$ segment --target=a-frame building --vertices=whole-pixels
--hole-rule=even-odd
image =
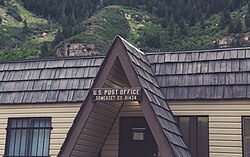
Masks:
[[[163,95],[155,78],[150,65],[144,53],[139,50],[120,37],[118,35],[115,40],[102,64],[85,101],[77,115],[71,128],[58,155],[60,157],[99,157],[97,156],[106,157],[110,156],[117,157],[151,157],[155,156],[162,157],[191,157],[189,151],[183,141],[182,136],[177,126],[173,115]],[[110,88],[108,89],[137,88],[141,89],[141,99],[134,101],[93,101],[93,95],[92,91],[97,88],[100,89]]]

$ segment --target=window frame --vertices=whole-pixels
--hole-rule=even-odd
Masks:
[[[245,146],[246,148],[245,143],[245,128],[244,121],[245,119],[249,119],[250,121],[250,116],[242,116],[241,119],[241,126],[242,130],[241,128],[242,136],[242,141],[241,139],[242,143],[242,157],[247,157],[245,153]]]
[[[6,132],[5,145],[4,156],[2,157],[51,157],[50,154],[50,148],[51,130],[53,129],[52,124],[52,117],[8,117],[7,122]],[[8,155],[9,151],[8,153],[10,146],[9,148],[9,144],[11,137],[11,131],[9,130],[20,130],[18,129],[23,130],[27,129],[28,133],[29,131],[33,132],[34,130],[38,130],[42,129],[47,130],[48,128],[50,132],[49,133],[48,150],[48,156],[27,156],[25,153],[25,156],[20,156],[20,153],[19,156],[12,156]],[[13,128],[11,125],[11,121],[13,120],[17,120],[18,123],[18,120],[36,120],[34,119],[49,119],[50,125],[50,127],[40,127],[31,126],[33,127],[28,126],[26,127],[22,126],[17,128]],[[29,139],[26,147],[29,147],[31,144]],[[40,124],[40,120],[39,121],[39,126]],[[15,135],[16,137],[16,134]],[[32,138],[33,140],[33,137]]]
[[[189,129],[188,127],[189,131],[188,139],[189,138],[188,140],[190,142],[187,144],[185,143],[190,150],[192,149],[192,150],[196,152],[196,154],[192,156],[197,157],[198,157],[198,118],[207,118],[207,127],[208,131],[207,129],[208,136],[207,134],[208,141],[207,139],[208,153],[208,157],[210,156],[209,149],[209,115],[175,115],[175,118],[178,129],[179,127],[179,121],[180,119],[178,118],[184,117],[189,119]],[[191,127],[190,126],[194,125],[196,126],[194,127],[195,128]],[[195,139],[195,141],[193,140],[190,139]]]

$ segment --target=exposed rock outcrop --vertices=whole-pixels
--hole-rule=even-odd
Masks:
[[[100,53],[101,52],[97,50],[95,45],[94,44],[78,43],[68,43],[61,47],[57,48],[56,52],[56,56],[58,57],[73,56],[88,56],[99,55]]]
[[[246,32],[248,33],[237,34],[217,39],[219,40],[214,40],[213,42],[216,48],[221,48],[234,47],[245,46],[249,46],[250,44],[250,32]]]

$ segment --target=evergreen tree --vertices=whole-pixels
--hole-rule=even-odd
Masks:
[[[167,17],[164,17],[161,22],[161,26],[164,28],[167,28],[168,24],[168,22]]]
[[[229,12],[227,11],[223,11],[223,15],[221,17],[219,25],[223,30],[231,21],[231,16]]]
[[[155,33],[151,33],[147,32],[149,33],[145,36],[145,41],[146,45],[147,45],[151,48],[160,48],[160,36],[159,32]]]
[[[151,14],[153,11],[153,6],[151,2],[149,0],[146,5],[146,10],[150,12]]]
[[[63,26],[62,33],[62,34],[64,38],[68,38],[72,36],[72,27],[70,26],[65,26],[64,28]]]
[[[241,33],[242,31],[243,26],[241,21],[240,18],[236,18],[236,19],[230,22],[229,27],[229,33]]]
[[[241,3],[241,1],[239,0],[233,0],[233,8],[236,9],[240,7]]]
[[[250,16],[248,12],[245,17],[245,24],[247,28],[250,28]]]
[[[248,1],[248,9],[247,10],[249,15],[250,13],[250,1]]]
[[[4,0],[0,0],[0,5],[4,5],[5,4]]]
[[[175,25],[173,15],[171,15],[171,16],[168,28],[169,34],[170,37],[174,37],[175,33]]]
[[[234,33],[234,22],[232,20],[229,24],[229,33]]]
[[[141,45],[148,48],[160,48],[161,45],[160,36],[159,30],[156,29],[159,27],[154,27],[150,26],[148,27],[142,28],[142,32],[141,36],[143,36],[143,40],[141,41]]]
[[[58,29],[56,33],[54,41],[52,43],[53,46],[57,45],[58,43],[64,40],[64,37],[62,33],[61,29]]]
[[[235,21],[235,33],[241,33],[243,28],[242,22],[241,22],[240,18],[237,18]]]
[[[68,1],[64,0],[21,0],[23,3],[25,8],[42,16],[47,17],[50,15],[50,18],[60,23],[61,24],[65,24],[64,16],[72,18],[72,12],[74,12],[75,19],[79,18],[77,17],[82,17],[81,21],[82,20],[87,17],[88,17],[93,14],[96,10],[100,2],[99,0],[72,0]],[[105,3],[109,4],[111,0],[106,0],[102,2]],[[0,0],[0,2],[3,1],[5,0]]]
[[[202,17],[200,24],[201,24],[201,28],[204,29],[206,29],[206,26],[203,18]]]
[[[165,11],[166,6],[162,4],[159,4],[158,8],[156,12],[156,14],[160,17],[165,17],[166,13],[166,9]]]
[[[187,30],[183,19],[182,18],[179,24],[179,30],[181,31],[179,31],[181,36],[183,36],[187,35]]]
[[[41,56],[42,58],[48,56],[49,56],[49,49],[47,41],[46,43],[45,41],[41,47]]]
[[[27,23],[26,18],[23,22],[23,33],[26,34],[29,32],[28,24]]]
[[[2,24],[2,19],[0,15],[0,24]]]
[[[196,18],[195,14],[193,14],[189,17],[188,21],[189,19],[189,24],[191,27],[195,25],[196,23]]]
[[[245,19],[245,24],[249,31],[250,25],[250,1],[248,1],[248,5],[246,6],[248,6],[246,16],[245,14],[245,18],[244,21]]]

